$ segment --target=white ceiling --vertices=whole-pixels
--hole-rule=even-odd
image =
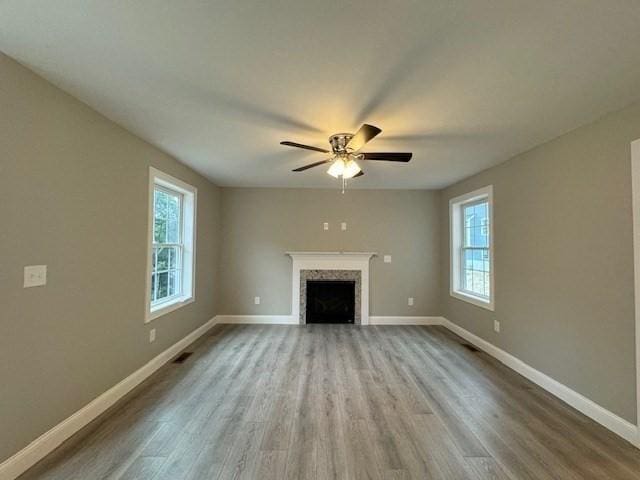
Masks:
[[[281,139],[325,147],[330,133],[355,131],[363,121],[381,127],[384,132],[367,146],[368,151],[414,151],[410,164],[367,162],[365,176],[353,181],[354,188],[439,188],[470,175],[640,98],[640,2],[636,0],[425,0],[406,1],[218,0],[119,0],[0,0],[0,49],[113,120],[222,185],[246,186],[337,187],[322,167],[295,174],[290,169],[324,158],[322,154],[280,146]]]

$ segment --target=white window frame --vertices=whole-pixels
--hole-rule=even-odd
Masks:
[[[159,317],[191,303],[195,300],[196,230],[197,198],[197,188],[184,182],[153,167],[149,167],[148,218],[147,259],[145,306],[145,324]],[[182,256],[181,262],[182,272],[181,286],[182,290],[181,295],[173,297],[164,302],[155,305],[151,305],[151,291],[153,242],[154,216],[154,193],[156,186],[181,194],[182,198],[181,214]]]
[[[493,186],[490,185],[451,199],[449,203],[450,237],[450,295],[455,298],[492,311],[495,309],[495,288],[494,247]],[[462,288],[462,247],[464,239],[463,222],[462,218],[463,206],[474,203],[487,200],[489,213],[489,223],[490,285],[490,298],[479,296],[467,291]]]

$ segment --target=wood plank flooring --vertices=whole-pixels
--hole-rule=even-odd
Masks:
[[[415,479],[469,479],[490,480],[565,479],[571,480],[640,479],[640,451],[481,352],[473,352],[461,345],[465,342],[442,327],[314,325],[302,326],[255,325],[219,325],[190,349],[195,352],[184,364],[169,364],[140,387],[131,398],[23,475],[21,479],[108,480],[347,479],[402,480]]]

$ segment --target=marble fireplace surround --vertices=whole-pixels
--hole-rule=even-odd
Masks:
[[[376,254],[372,252],[286,252],[292,259],[292,300],[291,316],[301,324],[305,323],[306,310],[301,308],[306,302],[306,280],[314,279],[356,280],[356,301],[355,324],[369,325],[369,261]]]

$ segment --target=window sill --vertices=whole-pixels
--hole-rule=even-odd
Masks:
[[[195,297],[189,296],[187,297],[180,297],[175,299],[170,302],[153,307],[151,310],[147,311],[145,322],[146,324],[164,315],[174,311],[193,302]]]
[[[465,292],[457,291],[450,291],[451,296],[458,299],[474,305],[491,311],[495,310],[493,300],[488,300],[469,294]]]

